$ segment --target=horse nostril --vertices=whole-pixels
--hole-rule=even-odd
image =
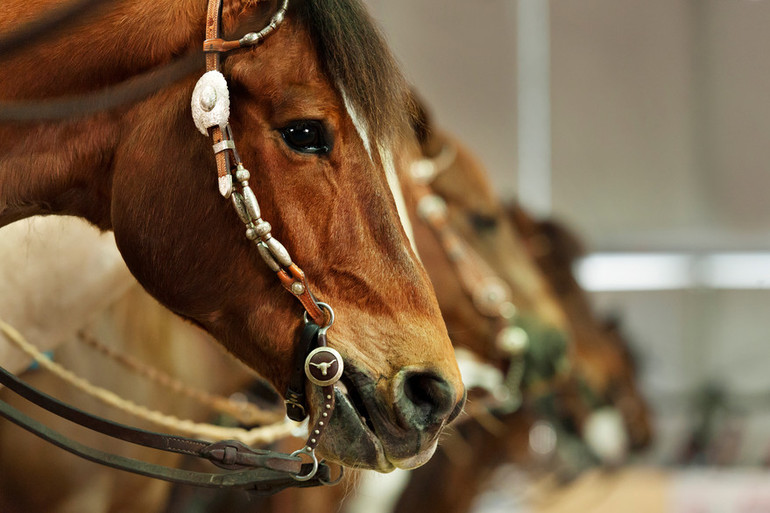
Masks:
[[[402,393],[397,395],[396,408],[400,415],[404,427],[416,427],[424,429],[440,424],[446,420],[455,408],[456,402],[454,389],[447,381],[433,373],[425,372],[405,371],[402,383]]]

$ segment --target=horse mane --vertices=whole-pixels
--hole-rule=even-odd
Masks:
[[[375,141],[381,141],[386,144],[394,142],[409,129],[409,120],[413,113],[413,105],[407,84],[382,34],[375,24],[360,0],[295,0],[291,3],[309,32],[317,50],[320,62],[332,80],[343,89],[348,100],[365,122]]]

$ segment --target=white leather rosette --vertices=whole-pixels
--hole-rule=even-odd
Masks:
[[[208,135],[208,128],[215,126],[224,126],[228,123],[230,108],[229,93],[225,77],[219,71],[213,70],[205,73],[198,81],[194,89],[191,102],[192,114],[196,126],[202,134]]]

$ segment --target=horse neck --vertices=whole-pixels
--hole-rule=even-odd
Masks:
[[[203,38],[205,0],[177,0],[173,2],[142,1],[120,2],[49,40],[29,46],[5,61],[0,69],[0,101],[33,101],[82,94],[104,88],[166,63],[176,55],[196,46]],[[109,228],[111,174],[109,170],[113,153],[119,142],[125,109],[72,120],[0,125],[0,226],[37,214],[63,214],[83,217],[104,229]],[[45,0],[30,7],[30,2],[11,1],[0,24],[0,32],[8,30],[20,20],[36,19],[50,10],[56,0]]]

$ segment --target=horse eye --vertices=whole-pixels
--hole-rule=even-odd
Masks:
[[[316,120],[299,120],[291,123],[285,127],[279,130],[285,143],[293,150],[300,153],[324,155],[330,152],[330,146],[326,132],[321,122]]]
[[[498,218],[488,215],[472,212],[468,217],[473,230],[478,233],[482,233],[491,231],[497,228],[498,222]]]

